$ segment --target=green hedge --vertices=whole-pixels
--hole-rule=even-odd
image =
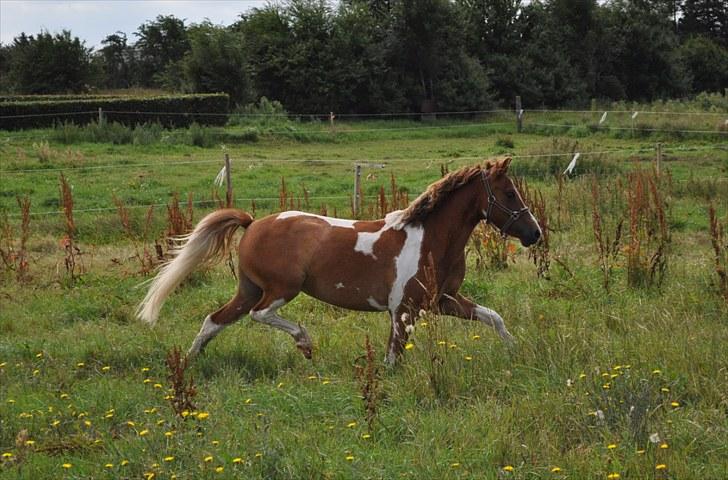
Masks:
[[[117,98],[139,98],[139,96],[129,95],[105,94],[50,94],[28,95],[22,95],[4,94],[0,96],[0,103],[5,102],[35,102],[39,101],[46,102],[52,101],[75,100],[77,101],[82,100],[114,99]]]
[[[45,100],[27,101],[0,102],[0,129],[10,130],[30,128],[41,128],[48,127],[60,122],[72,122],[78,124],[84,124],[98,119],[98,108],[103,109],[105,121],[131,125],[157,122],[167,127],[185,127],[195,122],[202,125],[222,125],[226,124],[229,107],[229,96],[225,94],[192,94],[171,96],[141,97],[92,98],[50,101]]]

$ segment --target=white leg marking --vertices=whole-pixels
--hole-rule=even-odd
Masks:
[[[367,300],[368,304],[374,308],[380,311],[386,311],[387,307],[378,303],[374,298],[370,296]]]
[[[508,331],[505,326],[503,319],[498,313],[491,309],[483,306],[477,305],[474,310],[475,315],[477,319],[495,328],[498,333],[503,340],[513,340],[513,336]]]
[[[200,330],[188,352],[188,355],[193,356],[198,354],[203,347],[223,329],[227,325],[222,325],[214,323],[209,315],[205,319]]]
[[[286,303],[285,299],[280,298],[271,303],[268,308],[256,311],[251,309],[250,315],[254,320],[282,330],[296,338],[303,332],[299,326],[282,318],[276,314],[276,311]]]

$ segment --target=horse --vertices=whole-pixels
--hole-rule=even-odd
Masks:
[[[183,236],[175,257],[161,268],[135,314],[150,326],[156,322],[165,299],[196,267],[227,255],[235,231],[242,227],[245,231],[238,245],[238,290],[230,301],[206,317],[188,352],[190,358],[198,354],[223,329],[248,313],[253,320],[287,332],[306,358],[312,359],[313,344],[305,328],[280,316],[277,311],[302,292],[332,305],[358,311],[390,313],[391,327],[385,362],[392,366],[402,353],[413,324],[423,310],[437,309],[438,313],[482,322],[494,328],[505,342],[513,339],[500,315],[492,309],[477,304],[458,292],[465,275],[465,247],[474,228],[483,220],[498,228],[503,236],[515,236],[525,248],[536,243],[543,232],[507,173],[512,158],[507,157],[480,165],[463,167],[433,183],[405,209],[391,212],[384,219],[365,221],[334,218],[298,211],[286,211],[255,220],[245,211],[230,208],[218,210],[205,216],[188,236]]]

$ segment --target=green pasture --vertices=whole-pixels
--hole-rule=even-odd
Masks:
[[[202,148],[189,141],[189,131],[163,132],[148,142],[110,143],[52,130],[0,132],[0,214],[4,215],[1,248],[17,248],[20,236],[18,196],[31,198],[27,279],[21,282],[12,268],[2,268],[0,291],[0,478],[196,478],[722,479],[728,468],[728,306],[718,294],[707,214],[711,201],[724,225],[728,222],[728,153],[725,135],[616,135],[603,131],[545,131],[533,126],[517,134],[509,117],[509,125],[421,129],[422,122],[342,122],[333,133],[327,124],[241,125],[203,132]],[[371,215],[381,185],[389,198],[392,178],[411,201],[447,167],[450,171],[495,155],[513,154],[513,172],[544,193],[551,226],[551,263],[547,278],[539,278],[526,250],[518,244],[506,269],[477,265],[472,247],[463,293],[500,313],[518,342],[508,348],[488,326],[432,315],[419,322],[401,363],[388,370],[382,362],[389,326],[387,315],[340,310],[300,294],[281,314],[306,326],[315,344],[314,360],[305,360],[287,335],[245,319],[223,332],[187,370],[197,387],[194,410],[183,418],[170,408],[165,356],[175,345],[187,349],[206,315],[231,298],[236,284],[226,263],[198,271],[168,300],[154,329],[140,323],[132,313],[146,290],[135,253],[164,235],[171,196],[178,192],[182,210],[191,191],[194,223],[215,207],[213,179],[223,165],[224,152],[231,156],[235,205],[249,211],[255,201],[257,218],[278,210],[282,177],[295,207],[349,218],[354,162],[386,165],[363,168],[364,217]],[[609,293],[603,289],[592,229],[591,181],[597,181],[606,199],[599,207],[611,236],[623,210],[627,172],[652,169],[658,141],[664,152],[661,168],[670,234],[665,282],[638,289],[627,285],[624,252],[617,257]],[[62,172],[73,190],[78,276],[71,278],[64,265],[65,223],[60,211],[59,178]],[[368,425],[358,372],[363,363],[367,335],[375,352],[379,386],[373,421]],[[574,152],[582,153],[574,176],[566,180],[560,195],[553,172],[564,170]],[[134,236],[123,230],[113,198],[127,207]],[[142,235],[149,205],[156,204],[149,233]]]

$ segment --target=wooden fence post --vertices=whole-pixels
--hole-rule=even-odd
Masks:
[[[103,114],[102,107],[99,107],[98,110],[98,123],[100,126],[103,122]]]
[[[231,176],[231,164],[230,159],[228,153],[225,153],[224,155],[226,175],[226,207],[230,209],[233,205],[233,194]]]
[[[334,121],[335,117],[334,112],[330,112],[329,119],[330,123],[330,127],[331,133],[333,133],[335,132],[335,128]]]
[[[662,154],[662,144],[657,142],[656,147],[656,172],[659,176],[661,170]]]
[[[361,178],[361,166],[358,162],[355,165],[354,192],[354,202],[353,206],[354,212],[354,216],[357,217],[360,215],[361,207],[361,184],[360,186]]]
[[[522,109],[521,96],[516,96],[515,100],[515,104],[516,122],[517,131],[519,134],[522,130],[522,116],[523,112]]]

